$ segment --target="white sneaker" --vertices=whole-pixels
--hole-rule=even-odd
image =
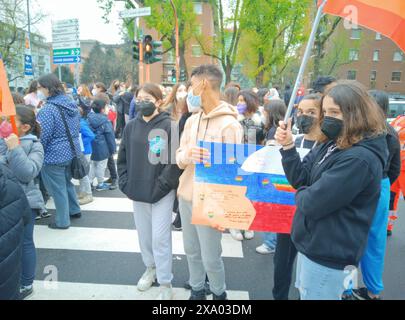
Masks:
[[[161,285],[159,294],[157,298],[157,300],[172,300],[173,298],[173,293],[172,286],[170,285]]]
[[[275,252],[275,249],[273,248],[269,248],[267,245],[263,244],[261,245],[260,246],[256,248],[256,252],[260,254],[271,254]]]
[[[148,267],[138,282],[137,287],[138,290],[141,291],[145,291],[149,289],[153,284],[156,280],[156,268],[152,268]]]
[[[244,239],[242,234],[240,230],[235,229],[231,229],[229,230],[231,235],[234,240],[241,241]]]
[[[244,232],[244,238],[248,240],[250,240],[254,238],[254,231],[250,231],[248,230]]]
[[[86,195],[80,199],[79,200],[79,204],[81,205],[85,205],[90,203],[94,201],[93,198],[93,196],[91,195]]]

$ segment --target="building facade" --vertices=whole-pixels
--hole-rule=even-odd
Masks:
[[[405,55],[397,45],[390,39],[368,29],[362,28],[347,30],[342,27],[336,32],[346,32],[350,45],[348,60],[351,62],[340,67],[337,73],[338,77],[342,79],[347,79],[356,80],[364,84],[370,89],[384,90],[393,96],[398,96],[405,95]]]

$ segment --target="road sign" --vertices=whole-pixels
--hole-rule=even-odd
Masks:
[[[119,14],[120,18],[130,18],[146,16],[150,16],[151,14],[151,7],[141,7],[143,8],[131,9],[120,11]]]
[[[32,55],[24,55],[24,74],[28,76],[33,76]]]
[[[78,19],[70,19],[66,20],[52,21],[52,36],[53,44],[52,42],[53,52],[53,64],[73,64],[81,62],[81,53],[79,35],[79,23]]]
[[[73,64],[80,63],[81,61],[81,57],[79,56],[63,56],[59,57],[53,57],[53,64]]]
[[[53,56],[80,56],[81,54],[81,49],[79,48],[74,48],[70,49],[54,49],[53,52]]]

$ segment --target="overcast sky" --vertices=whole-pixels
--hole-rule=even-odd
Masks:
[[[99,8],[97,0],[30,0],[31,4],[30,6],[34,12],[40,10],[48,16],[43,21],[35,27],[33,31],[39,31],[39,33],[46,37],[47,41],[52,42],[51,20],[55,20],[76,18],[79,19],[80,31],[80,39],[85,40],[94,39],[107,44],[114,44],[122,42],[120,31],[120,26],[121,20],[118,16],[118,11],[123,10],[123,3],[118,2],[114,7],[113,11],[110,16],[110,23],[106,25],[102,18],[103,14],[103,10]]]

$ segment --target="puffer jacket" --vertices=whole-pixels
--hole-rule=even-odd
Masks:
[[[8,168],[0,164],[0,300],[18,299],[20,281],[22,257],[22,248],[24,228],[24,220],[27,224],[31,215],[31,211],[27,200],[17,180]]]
[[[67,123],[77,154],[81,153],[80,141],[79,143],[80,120],[79,110],[75,102],[66,96],[64,94],[52,97],[48,97],[45,104],[38,113],[38,120],[41,125],[41,142],[43,145],[45,154],[44,163],[47,165],[52,165],[64,163],[72,160],[74,156],[70,144],[65,126],[58,108],[60,108],[65,116]]]
[[[14,173],[26,196],[32,209],[39,209],[43,211],[45,210],[45,205],[44,200],[39,188],[39,182],[36,178],[38,177],[43,164],[44,154],[43,147],[39,140],[35,135],[30,134],[20,138],[20,146],[0,156],[0,163],[5,165]]]

